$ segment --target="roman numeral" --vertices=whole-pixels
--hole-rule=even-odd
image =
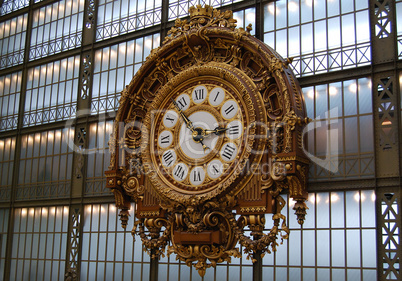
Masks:
[[[229,134],[233,135],[234,134],[239,134],[239,125],[235,125],[229,128]]]
[[[183,167],[179,165],[177,167],[176,165],[176,170],[174,171],[174,175],[181,179],[182,180],[183,180],[185,172]]]
[[[228,145],[225,148],[223,154],[222,152],[222,157],[224,157],[229,160],[231,159],[235,150],[235,147],[230,147],[232,146]]]
[[[217,92],[217,93],[214,99],[214,101],[215,103],[217,99],[220,93],[221,92]]]
[[[201,181],[201,172],[199,171],[194,171],[193,176],[193,180],[194,182],[198,182]]]
[[[217,165],[212,165],[212,171],[214,175],[220,174],[219,173],[219,168],[218,170]]]
[[[226,115],[229,115],[235,108],[232,103],[229,107],[224,110]]]
[[[164,154],[163,155],[163,160],[165,161],[166,165],[166,166],[170,166],[172,163],[174,159],[172,158],[174,158],[172,153],[173,152],[169,151]]]
[[[166,115],[166,120],[168,120],[172,122],[170,123],[174,123],[175,119],[170,117],[168,116],[170,115]]]
[[[185,107],[187,104],[187,103],[184,97],[181,98],[177,101],[180,106],[181,109]]]
[[[197,89],[199,90],[194,90],[195,98],[195,100],[200,100],[204,99],[204,89]]]
[[[162,135],[161,139],[161,143],[169,143],[170,141],[170,135],[168,135],[164,137]]]

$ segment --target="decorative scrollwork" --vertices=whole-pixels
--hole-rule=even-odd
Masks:
[[[165,249],[167,245],[170,240],[171,224],[167,219],[157,218],[152,218],[148,219],[141,219],[136,221],[133,228],[131,233],[135,241],[135,234],[139,235],[144,246],[145,251],[150,255],[152,259],[159,258],[160,256],[164,256]],[[161,228],[165,228],[161,236],[160,234]],[[149,230],[149,234],[146,234],[145,227]]]

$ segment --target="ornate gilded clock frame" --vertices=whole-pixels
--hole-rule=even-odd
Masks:
[[[140,236],[146,251],[154,258],[164,254],[167,246],[167,254],[175,253],[177,258],[196,268],[203,277],[207,268],[241,255],[235,243],[240,243],[250,258],[257,252],[262,255],[276,250],[278,235],[283,239],[288,237],[289,231],[286,225],[286,218],[281,212],[285,205],[282,193],[287,192],[295,202],[294,208],[299,224],[303,223],[306,213],[308,161],[303,152],[303,127],[308,121],[301,89],[289,67],[290,59],[284,60],[271,48],[249,34],[252,27],[237,28],[231,11],[221,12],[209,6],[198,6],[190,8],[190,21],[177,19],[161,47],[153,50],[122,94],[113,132],[109,143],[111,155],[109,170],[105,172],[108,186],[114,194],[123,228],[127,226],[131,201],[136,203],[136,222],[131,234]],[[153,126],[151,113],[163,109],[164,102],[176,89],[189,81],[201,83],[208,80],[221,85],[230,85],[238,94],[243,106],[248,130],[241,147],[242,151],[232,168],[219,183],[202,191],[194,189],[184,192],[172,187],[157,174],[150,148]],[[265,214],[272,214],[273,227],[265,231]],[[249,237],[245,234],[247,230],[251,231]]]

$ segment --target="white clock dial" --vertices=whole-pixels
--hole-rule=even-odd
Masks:
[[[222,175],[223,171],[223,164],[220,160],[216,159],[215,159],[208,163],[207,170],[207,172],[208,176],[212,179],[216,179],[220,177]]]
[[[181,182],[182,181],[187,177],[188,171],[188,166],[185,164],[181,162],[174,167],[173,172],[173,178],[177,181]]]
[[[169,110],[164,114],[163,119],[163,125],[167,128],[171,128],[175,126],[178,120],[178,115],[175,111],[171,110]]]
[[[162,155],[162,165],[168,168],[172,166],[176,162],[177,158],[177,156],[174,150],[172,149],[168,149],[170,150],[166,150]]]
[[[242,124],[240,121],[241,120],[234,120],[227,124],[226,128],[228,129],[226,132],[226,136],[231,139],[235,139],[239,138],[242,134],[243,129]]]
[[[170,146],[172,144],[173,140],[173,135],[170,131],[166,130],[165,130],[161,132],[158,138],[158,143],[161,148],[166,148]]]
[[[221,109],[221,113],[222,117],[226,119],[230,119],[234,117],[237,113],[238,109],[238,104],[233,100],[227,100],[223,105]]]
[[[176,98],[176,102],[180,110],[184,111],[188,109],[190,105],[190,99],[189,95],[185,94],[181,94]]]
[[[192,132],[187,128],[185,123],[183,123],[180,129],[179,138],[179,145],[183,153],[188,157],[194,159],[200,159],[204,157],[209,153],[214,150],[217,142],[218,138],[215,134],[211,134],[211,135],[204,138],[203,142],[209,149],[204,152],[202,145],[198,142],[194,141],[192,136]],[[205,129],[212,130],[218,127],[218,122],[214,116],[210,113],[205,111],[197,111],[187,117],[192,121],[192,123],[194,128],[200,128]]]
[[[198,167],[193,168],[190,173],[190,183],[195,186],[199,185],[203,183],[205,179],[205,170],[200,166],[196,166]]]
[[[192,99],[195,104],[199,104],[203,103],[207,96],[207,90],[205,86],[200,85],[195,88],[194,89],[192,92]]]
[[[209,103],[213,106],[217,106],[221,104],[225,98],[225,92],[222,88],[218,87],[216,87],[210,92],[209,97]]]
[[[230,162],[234,160],[236,158],[238,149],[235,143],[230,142],[226,142],[222,147],[220,153],[222,159],[226,162]]]

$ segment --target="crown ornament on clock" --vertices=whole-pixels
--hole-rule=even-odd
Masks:
[[[210,18],[213,16],[213,12],[214,10],[211,6],[207,5],[205,5],[205,7],[200,6],[202,5],[198,5],[195,7],[193,6],[189,8],[189,13],[191,18],[205,17]]]

